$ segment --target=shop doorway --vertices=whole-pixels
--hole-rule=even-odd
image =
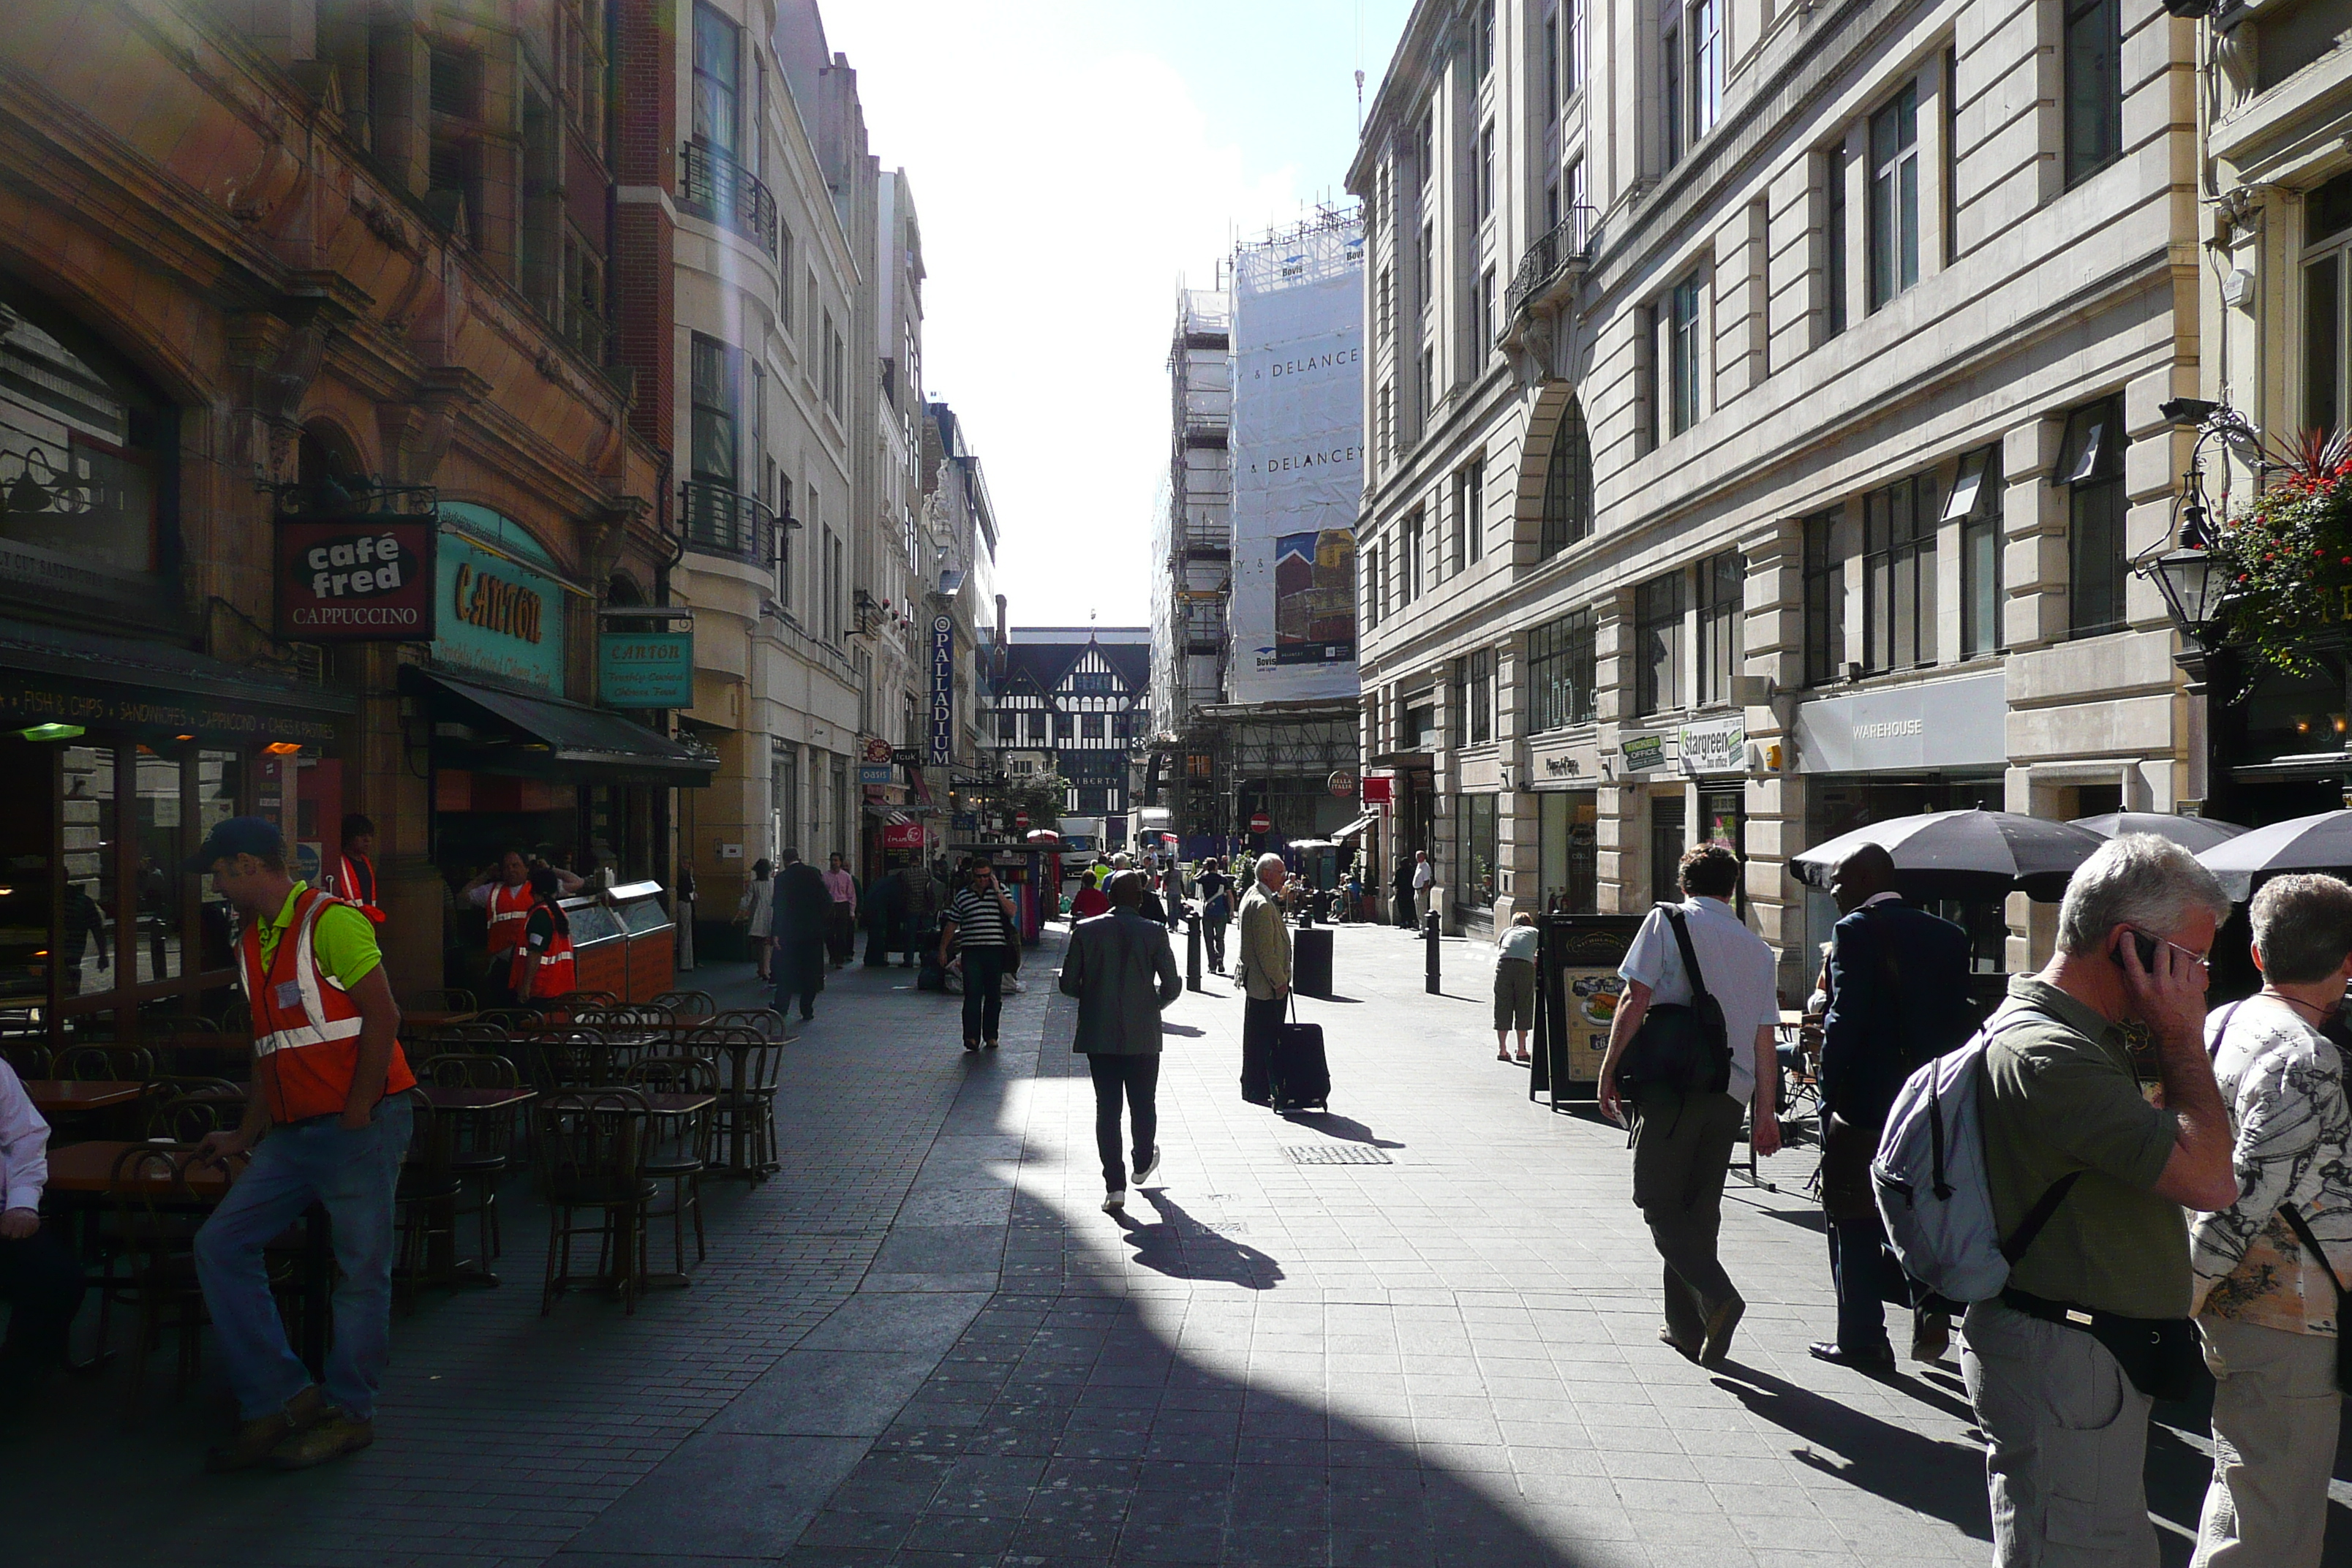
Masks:
[[[1678,866],[1686,847],[1686,801],[1681,794],[1653,795],[1650,842],[1651,887],[1653,902],[1674,901],[1679,900]]]
[[[1546,913],[1597,913],[1597,795],[1589,791],[1557,791],[1537,793],[1539,908]]]

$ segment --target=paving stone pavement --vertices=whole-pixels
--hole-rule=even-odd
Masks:
[[[1704,1373],[1655,1341],[1658,1266],[1629,1200],[1623,1133],[1529,1103],[1523,1069],[1495,1062],[1484,1026],[1491,949],[1448,941],[1445,996],[1423,994],[1419,942],[1386,928],[1337,931],[1339,998],[1300,1004],[1331,1041],[1333,1110],[1281,1119],[1237,1099],[1239,1002],[1218,976],[1170,1009],[1160,1100],[1164,1167],[1119,1217],[1101,1214],[1089,1084],[1068,1044],[1075,1005],[1050,991],[1058,936],[1024,964],[1031,990],[1008,1003],[1001,1052],[962,1054],[950,999],[911,992],[903,970],[835,974],[816,1021],[785,1054],[783,1173],[761,1187],[714,1189],[710,1258],[688,1289],[652,1294],[634,1319],[585,1296],[539,1317],[533,1207],[514,1201],[503,1289],[433,1298],[401,1321],[373,1450],[299,1477],[202,1478],[194,1461],[221,1399],[215,1380],[122,1431],[117,1376],[69,1385],[0,1442],[0,1482],[8,1563],[548,1563],[559,1568],[989,1564],[1022,1568],[1160,1563],[1290,1565],[1984,1563],[1990,1557],[1981,1469],[1956,1358],[1877,1381],[1813,1363],[1803,1350],[1831,1321],[1825,1262],[1802,1152],[1764,1163],[1779,1193],[1733,1184],[1723,1251],[1751,1305],[1728,1366]],[[2166,1408],[2151,1446],[2150,1487],[2167,1563],[2184,1562],[2208,1461],[2200,1414]],[[2327,1561],[2352,1563],[2341,1529]]]

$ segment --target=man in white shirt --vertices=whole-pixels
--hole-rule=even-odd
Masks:
[[[1427,851],[1416,851],[1416,861],[1412,874],[1412,885],[1417,919],[1425,920],[1431,910],[1431,890],[1434,879],[1433,868],[1429,863]]]
[[[1724,1360],[1745,1304],[1717,1257],[1722,1194],[1746,1105],[1754,1097],[1752,1142],[1758,1155],[1778,1152],[1776,1036],[1780,1012],[1773,951],[1741,921],[1731,903],[1740,881],[1741,865],[1727,846],[1708,842],[1690,850],[1679,864],[1685,902],[1654,908],[1637,934],[1620,970],[1627,989],[1615,1013],[1599,1088],[1601,1110],[1622,1123],[1627,1115],[1616,1077],[1623,1057],[1652,1005],[1689,1005],[1695,994],[1668,910],[1681,916],[1706,988],[1721,1008],[1729,1060],[1726,1090],[1681,1093],[1665,1085],[1648,1085],[1634,1103],[1634,1197],[1664,1262],[1664,1317],[1659,1338],[1689,1359],[1712,1367]]]
[[[13,1068],[0,1059],[0,1300],[10,1306],[9,1326],[5,1344],[0,1344],[0,1398],[22,1394],[44,1381],[65,1359],[68,1328],[79,1305],[84,1288],[81,1271],[58,1232],[44,1224],[38,1207],[48,1173],[45,1151],[50,1130],[27,1096]]]

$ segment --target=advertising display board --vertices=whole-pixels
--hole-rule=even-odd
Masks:
[[[1355,595],[1355,524],[1362,484],[1362,238],[1360,220],[1351,216],[1308,225],[1295,234],[1240,247],[1234,273],[1233,559],[1231,613],[1233,698],[1240,702],[1354,696],[1358,691]]]

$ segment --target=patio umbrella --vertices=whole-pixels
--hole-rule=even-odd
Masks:
[[[2004,812],[1972,809],[1916,815],[1867,825],[1801,852],[1790,862],[1793,874],[1806,885],[1827,889],[1838,861],[1865,843],[1875,843],[1891,853],[1897,873],[1897,886],[1909,898],[1980,898],[2020,889],[2039,901],[2058,901],[2074,869],[2105,842],[2099,836],[2069,823]]]
[[[2250,898],[2253,877],[2288,871],[2345,870],[2352,868],[2352,810],[2336,810],[2254,828],[2198,854],[2197,858],[2218,876],[2233,901]]]
[[[1333,841],[1322,839],[1290,840],[1288,847],[1294,850],[1311,851],[1337,847]]]
[[[1024,840],[1034,847],[1058,846],[1061,842],[1061,837],[1055,830],[1041,829],[1029,830]]]
[[[2236,825],[2206,818],[2156,813],[2118,812],[2074,820],[2074,825],[2107,838],[2131,834],[2148,834],[2166,838],[2197,854],[2242,835],[2247,829]]]

